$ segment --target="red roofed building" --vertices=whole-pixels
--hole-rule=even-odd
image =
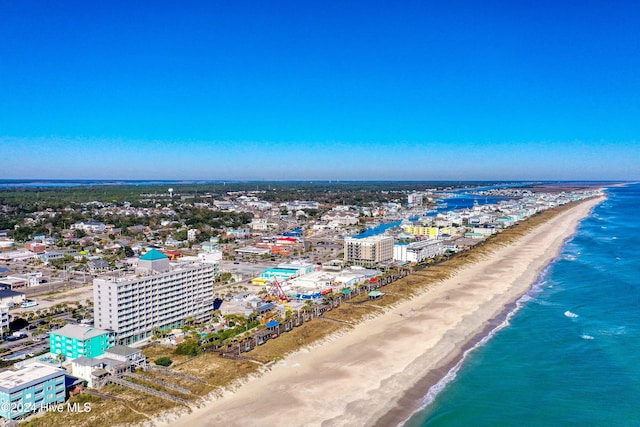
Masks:
[[[279,245],[290,245],[294,244],[298,242],[298,239],[294,237],[279,237],[276,242]]]
[[[182,257],[182,253],[180,251],[174,250],[162,250],[161,252],[168,256],[171,261],[175,260],[181,257]]]
[[[282,246],[277,245],[273,245],[270,249],[271,249],[271,253],[275,255],[290,255],[291,253],[290,249]]]

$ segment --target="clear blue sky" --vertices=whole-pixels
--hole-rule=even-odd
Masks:
[[[640,180],[640,1],[261,1],[30,1],[0,0],[0,178],[176,179],[629,179]]]

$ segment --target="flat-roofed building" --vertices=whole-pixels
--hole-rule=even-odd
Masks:
[[[394,244],[394,260],[403,262],[418,263],[429,258],[433,258],[444,253],[445,249],[442,240],[431,239],[405,244]]]
[[[278,280],[287,280],[298,275],[298,270],[289,268],[272,268],[266,270],[262,273],[260,277],[266,279],[270,279],[274,278]]]
[[[26,288],[28,285],[28,281],[26,277],[8,276],[4,278],[0,278],[0,285],[3,285],[3,288],[12,289]]]
[[[346,262],[358,265],[371,266],[376,264],[393,260],[393,254],[394,238],[390,236],[383,236],[373,236],[362,238],[347,237],[345,240],[344,257]]]
[[[68,324],[59,329],[52,331],[49,336],[50,344],[50,352],[53,354],[61,354],[70,359],[74,359],[82,356],[92,358],[104,354],[105,350],[113,346],[115,342],[114,332],[96,328],[85,325],[78,325]]]
[[[26,300],[26,294],[8,289],[0,289],[0,305],[11,307],[19,305]]]
[[[170,263],[167,256],[156,250],[152,250],[140,258],[136,274],[119,277],[108,276],[94,279],[94,312],[95,326],[116,331],[116,343],[127,345],[151,337],[156,329],[165,330],[183,326],[186,318],[193,317],[202,321],[209,319],[213,310],[214,298],[213,294],[214,268],[211,264],[196,262]]]
[[[276,268],[285,269],[293,269],[297,271],[297,275],[300,276],[314,272],[318,267],[314,264],[307,263],[296,261],[290,263],[280,264]]]
[[[75,229],[82,230],[87,232],[96,233],[102,233],[105,231],[106,227],[104,223],[92,220],[87,221],[82,221],[71,225],[71,229]]]
[[[14,419],[48,406],[63,403],[65,399],[65,370],[44,363],[36,362],[21,367],[16,370],[7,370],[0,372],[0,416],[9,419]]]
[[[417,206],[422,205],[423,201],[423,195],[422,193],[414,192],[415,193],[410,193],[407,198],[408,200],[408,204],[413,206]]]

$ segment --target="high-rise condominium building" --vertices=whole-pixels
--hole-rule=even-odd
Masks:
[[[345,239],[345,245],[344,254],[346,262],[366,266],[372,266],[376,264],[391,261],[393,260],[393,252],[394,238],[390,236],[370,236],[372,237],[360,238],[349,237]]]
[[[116,331],[116,343],[126,345],[151,337],[156,329],[164,330],[182,326],[187,318],[192,317],[203,321],[211,317],[214,298],[213,293],[214,265],[203,263],[170,263],[168,257],[160,251],[153,250],[140,257],[135,274],[122,277],[103,277],[94,279],[94,314],[96,327]]]

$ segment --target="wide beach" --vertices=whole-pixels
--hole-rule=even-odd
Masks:
[[[541,271],[558,253],[564,241],[573,234],[577,225],[602,198],[588,200],[557,215],[514,243],[497,249],[481,261],[464,267],[452,277],[436,284],[419,296],[400,304],[379,316],[361,323],[351,330],[326,340],[312,348],[296,352],[274,366],[263,375],[187,414],[163,422],[173,426],[229,426],[376,425],[394,425],[402,422],[414,410],[430,384],[436,383],[461,356],[462,352],[481,337],[491,321],[499,317],[509,305],[529,290]]]

